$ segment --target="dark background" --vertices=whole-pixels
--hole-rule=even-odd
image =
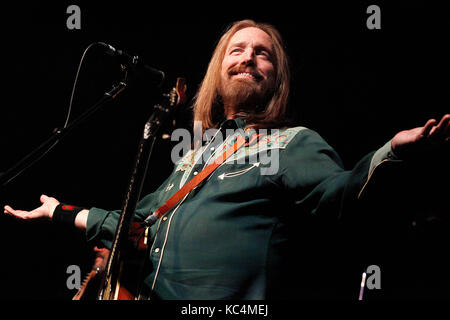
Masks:
[[[83,51],[91,42],[102,41],[143,57],[147,63],[168,73],[165,91],[178,76],[186,77],[188,86],[188,97],[192,99],[204,74],[216,42],[229,23],[246,18],[274,24],[285,38],[293,72],[291,106],[292,117],[297,123],[318,131],[339,153],[349,170],[368,152],[383,146],[398,131],[423,125],[430,118],[438,119],[448,111],[449,65],[449,11],[436,3],[413,1],[386,4],[380,2],[299,4],[293,1],[249,2],[169,3],[162,5],[155,2],[89,3],[74,1],[55,4],[34,2],[3,6],[2,20],[2,89],[0,113],[0,171],[5,171],[49,137],[53,129],[64,124],[75,74]],[[78,127],[43,158],[1,190],[0,204],[28,210],[39,206],[39,196],[43,193],[75,205],[117,209],[121,206],[142,128],[161,92],[149,84],[139,82]],[[85,274],[89,269],[92,258],[83,234],[76,231],[57,229],[47,222],[25,223],[1,214],[0,225],[2,299],[70,299],[75,292],[66,288],[68,265],[79,265]],[[448,254],[445,236],[429,237],[430,231],[409,233],[407,226],[397,237],[404,253],[389,263],[374,259],[370,264],[382,264],[382,290],[372,296],[377,299],[416,298],[448,298],[448,265],[441,259]],[[74,99],[71,120],[91,106],[100,96],[121,78],[118,63],[95,47],[85,57]],[[416,185],[420,192],[404,194],[408,207],[421,208],[424,213],[449,213],[443,199],[448,198],[448,167],[433,171],[433,161],[423,171],[409,176],[416,183],[416,174],[423,179]],[[168,175],[172,167],[169,141],[159,141],[156,146],[144,192],[150,192]],[[81,7],[81,30],[68,30],[66,9],[72,3]],[[377,3],[381,9],[381,30],[368,30],[366,7]],[[377,204],[390,214],[399,214],[394,204]],[[180,110],[179,125],[188,124],[187,110]],[[354,286],[356,300],[359,287],[357,282]],[[330,277],[336,277],[330,265]]]

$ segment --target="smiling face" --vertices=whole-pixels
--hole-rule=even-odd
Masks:
[[[230,112],[247,111],[265,103],[272,93],[275,80],[274,54],[272,40],[268,34],[259,28],[253,27],[247,27],[236,32],[231,38],[226,48],[221,67],[221,81],[219,90],[219,94],[222,98],[227,116]]]

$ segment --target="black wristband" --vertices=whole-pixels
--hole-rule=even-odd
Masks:
[[[75,219],[78,213],[84,209],[84,208],[74,206],[60,203],[55,209],[53,213],[52,220],[55,224],[63,225],[74,226],[75,222]]]

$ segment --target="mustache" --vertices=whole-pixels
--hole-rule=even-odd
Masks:
[[[248,73],[252,75],[255,79],[259,81],[259,80],[263,79],[262,75],[255,69],[247,66],[237,66],[228,70],[228,73],[230,76],[235,75],[241,73]]]

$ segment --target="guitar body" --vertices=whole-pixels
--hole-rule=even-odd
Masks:
[[[149,274],[151,270],[148,259],[148,250],[146,229],[142,228],[138,223],[134,223],[130,231],[130,236],[127,242],[122,248],[117,258],[119,262],[116,267],[117,268],[104,282],[106,286],[100,293],[98,298],[102,300],[131,300],[146,299],[141,294],[144,277]]]
[[[104,248],[100,249],[96,247],[94,249],[96,255],[94,265],[83,282],[79,290],[73,298],[73,300],[130,300],[145,299],[146,297],[141,294],[143,280],[151,271],[147,262],[148,254],[147,238],[146,230],[136,222],[131,229],[129,243],[123,247],[120,253],[117,257],[120,262],[117,266],[118,269],[110,273],[110,277],[106,278],[106,263],[110,255],[111,250]]]
[[[98,292],[102,282],[102,278],[104,277],[106,264],[108,260],[110,254],[110,250],[103,248],[94,247],[94,251],[96,255],[95,260],[93,266],[81,285],[78,291],[72,299],[75,300],[93,300],[97,299]]]

